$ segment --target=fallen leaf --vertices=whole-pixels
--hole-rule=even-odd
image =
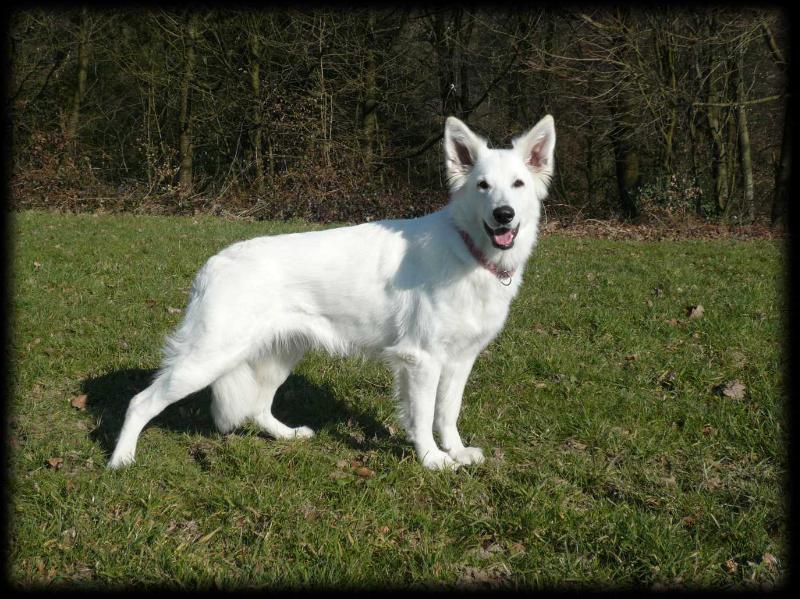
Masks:
[[[41,268],[42,264],[40,262],[36,261],[34,261],[33,264],[34,268],[37,269]]]
[[[729,574],[735,574],[738,569],[738,565],[734,559],[728,559],[725,565],[727,570]]]
[[[495,588],[503,586],[509,583],[509,572],[508,567],[504,564],[495,564],[485,569],[481,569],[469,566],[465,567],[459,576],[456,582],[456,587],[464,589],[478,589]]]
[[[587,445],[573,439],[569,439],[561,446],[565,449],[573,449],[577,451],[583,451],[586,449]]]
[[[767,552],[763,554],[762,559],[763,563],[771,570],[776,570],[778,565],[778,561],[776,557],[772,554]]]
[[[630,355],[627,355],[623,358],[627,361],[634,361],[638,359],[638,354],[628,354]]]
[[[169,314],[178,314],[182,312],[182,310],[178,308],[170,307],[168,305],[167,310]]]
[[[739,400],[744,398],[746,389],[745,385],[739,379],[735,379],[721,385],[718,385],[715,389],[718,393],[725,397],[735,400]]]
[[[573,301],[577,300],[577,293],[572,293],[571,295],[570,293],[569,299]]]
[[[674,488],[677,487],[677,481],[674,475],[671,475],[667,477],[662,477],[662,481],[666,487]]]
[[[61,534],[64,538],[64,542],[66,546],[70,546],[74,544],[76,539],[77,533],[75,528],[71,528],[66,530]]]
[[[711,426],[711,425],[705,424],[701,432],[705,435],[712,435],[715,431],[714,427]]]
[[[747,363],[747,357],[743,353],[736,351],[732,351],[730,356],[732,363],[735,367],[740,369],[745,367]]]
[[[696,517],[691,515],[682,518],[681,521],[684,526],[689,527],[693,526],[696,522]]]
[[[71,405],[79,410],[84,411],[87,406],[87,394],[83,394],[73,398],[70,402]]]
[[[375,475],[374,471],[364,466],[356,469],[355,472],[357,475],[363,478],[369,478]]]
[[[704,310],[703,306],[698,304],[699,305],[689,306],[687,307],[686,312],[687,316],[691,319],[694,319],[702,317],[704,313]]]
[[[63,467],[63,458],[59,457],[48,458],[47,463],[50,468],[57,470]]]
[[[490,557],[494,554],[503,551],[499,544],[495,543],[492,543],[485,547],[479,547],[476,551],[477,555],[481,558],[485,559]]]

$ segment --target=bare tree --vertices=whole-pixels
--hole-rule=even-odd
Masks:
[[[179,125],[180,129],[179,144],[180,157],[179,186],[181,194],[185,196],[191,194],[192,190],[193,145],[192,140],[192,85],[195,77],[196,49],[196,42],[198,37],[199,17],[196,12],[187,12],[184,17],[184,26],[182,40],[184,47],[184,68],[180,94],[180,108]]]
[[[75,140],[78,131],[80,116],[81,104],[86,92],[86,86],[89,64],[90,43],[91,35],[91,22],[88,10],[85,5],[81,10],[78,20],[77,43],[77,77],[68,120],[65,131],[66,137],[74,148]]]

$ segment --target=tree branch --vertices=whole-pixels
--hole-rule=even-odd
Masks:
[[[704,106],[725,108],[730,107],[736,107],[759,104],[781,99],[787,97],[789,94],[778,94],[757,99],[740,102],[725,102],[721,103],[703,102],[694,102],[693,106]]]

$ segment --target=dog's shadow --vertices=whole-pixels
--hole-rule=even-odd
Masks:
[[[279,420],[292,427],[307,425],[317,432],[326,431],[334,438],[356,449],[369,450],[381,446],[401,458],[407,451],[407,443],[397,438],[390,439],[390,432],[372,413],[354,410],[343,401],[336,398],[326,386],[319,386],[300,374],[292,374],[278,390],[273,403],[273,413]],[[90,436],[109,456],[113,450],[131,398],[150,384],[156,371],[143,369],[123,369],[83,380],[82,391],[87,396],[86,407],[97,423]],[[167,408],[150,422],[147,426],[207,436],[219,435],[211,416],[211,390],[207,388],[182,399]],[[348,423],[358,428],[362,434],[353,435],[341,430],[341,423]],[[267,440],[269,435],[262,434]]]

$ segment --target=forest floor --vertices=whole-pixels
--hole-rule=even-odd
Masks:
[[[161,342],[179,320],[194,273],[205,259],[233,241],[258,235],[320,228],[303,222],[257,222],[209,217],[60,214],[28,210],[12,214],[11,317],[12,392],[9,403],[9,577],[20,587],[331,587],[762,588],[785,584],[787,568],[787,394],[782,379],[786,362],[786,264],[781,240],[706,236],[701,239],[642,241],[629,229],[597,223],[590,226],[618,232],[597,239],[546,223],[504,331],[479,357],[466,389],[460,427],[468,443],[484,447],[487,463],[448,473],[422,469],[395,418],[390,372],[379,363],[309,354],[277,394],[275,413],[292,426],[310,425],[318,435],[300,442],[274,441],[249,427],[228,436],[214,432],[207,390],[170,407],[141,434],[136,465],[116,472],[104,469],[131,395],[146,386],[159,364]]]

